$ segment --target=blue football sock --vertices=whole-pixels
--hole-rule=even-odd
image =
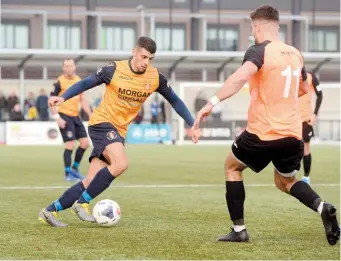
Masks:
[[[73,204],[82,194],[85,190],[85,188],[82,182],[78,182],[78,183],[74,185],[65,191],[61,197],[46,208],[49,211],[58,211],[56,212],[70,208]]]
[[[75,154],[74,164],[73,164],[72,168],[77,170],[84,154],[84,153],[86,150],[80,147],[78,147]]]
[[[63,156],[64,160],[65,174],[66,175],[67,175],[69,171],[70,173],[72,158],[71,159],[72,154],[72,150],[65,149],[64,152]]]
[[[79,162],[74,162],[72,168],[76,170],[78,170],[79,164]]]
[[[107,189],[115,178],[116,177],[112,176],[107,167],[105,167],[98,172],[88,187],[83,193],[80,198],[79,197],[78,203],[88,203],[93,199],[100,194],[106,189]]]

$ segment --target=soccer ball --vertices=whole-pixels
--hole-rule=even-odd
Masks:
[[[117,225],[119,221],[121,216],[121,212],[120,207],[115,201],[109,199],[105,199],[100,201],[93,207],[93,215],[96,220],[96,221],[100,226],[111,227]]]

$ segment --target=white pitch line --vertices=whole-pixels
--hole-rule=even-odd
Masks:
[[[149,184],[151,185],[146,184],[144,185],[114,185],[110,187],[119,188],[201,188],[220,187],[224,187],[224,184]],[[56,189],[66,189],[70,187],[71,186],[0,186],[0,190],[35,190]],[[272,184],[245,184],[245,187],[273,187],[276,185]],[[312,186],[321,187],[338,187],[341,185],[339,184],[312,184]]]

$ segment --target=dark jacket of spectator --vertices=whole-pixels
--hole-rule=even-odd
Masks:
[[[3,93],[0,91],[0,110],[3,109],[7,108],[7,100]]]
[[[11,112],[15,105],[19,103],[19,99],[18,98],[14,92],[12,92],[8,97],[7,102],[7,106],[8,112]]]
[[[44,90],[41,90],[36,102],[36,107],[41,121],[47,121],[49,120],[48,103],[48,96],[46,95]]]
[[[4,120],[4,114],[7,108],[7,100],[3,93],[0,90],[0,121]]]
[[[19,104],[15,104],[13,108],[10,112],[9,115],[10,121],[24,121],[25,119],[23,114],[20,109],[20,105]]]

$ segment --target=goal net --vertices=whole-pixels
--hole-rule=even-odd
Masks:
[[[245,85],[239,93],[216,106],[211,114],[201,126],[202,134],[199,144],[229,144],[243,131],[247,123],[247,114],[250,98],[248,85]],[[323,89],[323,101],[319,113],[318,120],[314,128],[315,132],[315,136],[312,142],[317,143],[326,143],[339,144],[340,138],[340,83],[331,84],[321,83],[320,87]],[[200,110],[222,85],[222,83],[216,82],[184,82],[179,84],[178,89],[179,95],[184,101],[194,116]],[[189,126],[183,121],[181,117],[178,117],[177,132],[177,144],[192,144],[189,132]],[[314,100],[311,104],[315,105]]]

